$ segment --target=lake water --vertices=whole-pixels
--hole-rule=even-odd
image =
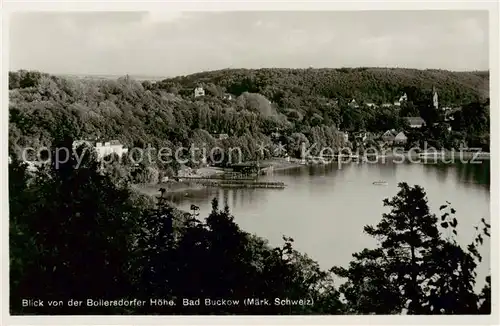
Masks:
[[[406,182],[412,186],[418,184],[425,189],[431,211],[439,216],[439,206],[449,201],[456,210],[456,217],[459,222],[458,229],[458,241],[465,246],[473,241],[475,233],[474,227],[483,218],[490,222],[490,163],[445,165],[431,164],[397,164],[387,162],[378,164],[357,164],[316,166],[303,166],[293,169],[274,172],[271,176],[261,177],[265,180],[283,181],[287,186],[285,190],[267,189],[207,189],[185,196],[185,194],[172,195],[171,199],[179,208],[189,211],[191,203],[200,206],[201,217],[207,216],[211,209],[211,199],[217,197],[221,206],[227,203],[238,225],[244,230],[265,238],[274,246],[281,245],[283,235],[293,237],[295,248],[319,262],[322,268],[327,269],[335,265],[347,266],[352,258],[352,253],[375,246],[375,240],[362,232],[364,226],[368,224],[374,225],[379,222],[383,213],[390,210],[382,204],[383,198],[391,198],[398,193],[398,182]],[[484,277],[488,273],[490,261],[490,243],[487,238],[481,251],[483,255],[483,262],[478,269],[478,282],[483,284]],[[388,181],[388,185],[384,186],[371,184],[378,180]]]

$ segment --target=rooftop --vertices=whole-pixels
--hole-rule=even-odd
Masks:
[[[412,125],[420,125],[425,123],[425,121],[420,117],[406,117],[405,119]]]

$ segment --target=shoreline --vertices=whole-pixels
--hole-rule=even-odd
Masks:
[[[175,194],[188,193],[202,190],[206,188],[203,185],[192,182],[165,182],[167,183],[145,184],[132,184],[131,187],[142,194],[152,196],[158,196],[160,193],[159,188],[166,188],[165,194]]]
[[[184,192],[186,196],[199,191],[209,188],[217,188],[216,183],[210,182],[205,182],[211,177],[218,175],[223,175],[228,171],[224,171],[219,168],[207,167],[198,169],[193,175],[187,176],[184,181],[170,181],[153,184],[133,184],[132,188],[146,195],[158,196],[160,188],[166,188],[165,194],[178,195]],[[368,163],[385,163],[390,162],[395,159],[403,159],[402,163],[407,162],[424,164],[428,163],[433,164],[442,163],[447,164],[451,164],[460,162],[474,164],[471,161],[477,153],[471,152],[465,152],[457,153],[457,157],[452,157],[451,152],[444,152],[442,157],[435,158],[433,155],[426,157],[419,157],[420,153],[398,152],[388,151],[381,156],[378,156],[376,161],[374,161],[375,155],[360,155],[358,160],[349,159],[343,163],[355,163],[359,164]],[[263,175],[267,175],[274,172],[300,168],[306,166],[313,166],[328,165],[338,163],[337,159],[322,163],[315,163],[301,164],[299,159],[293,159],[290,161],[286,161],[278,159],[262,161],[265,164],[269,164]],[[490,156],[475,158],[476,163],[486,162],[490,161]],[[418,162],[410,162],[413,160],[418,160]],[[363,160],[367,158],[368,162]],[[183,179],[182,175],[179,179]]]
[[[132,184],[132,188],[138,191],[142,194],[153,196],[158,196],[160,188],[166,188],[165,194],[177,195],[184,193],[187,195],[212,187],[205,182],[211,177],[219,175],[223,175],[228,171],[223,171],[219,168],[211,167],[205,167],[197,170],[193,175],[185,176],[183,181],[173,181],[161,182],[154,184]],[[268,171],[281,171],[300,167],[304,165],[293,162],[278,160],[269,160],[263,162],[270,165],[272,169]],[[183,175],[178,178],[183,180]],[[196,180],[198,178],[201,180]]]
[[[472,160],[477,161],[491,161],[490,153],[482,152],[464,152],[442,151],[438,151],[428,152],[427,156],[421,157],[421,155],[425,152],[419,153],[413,151],[411,152],[406,151],[402,152],[389,151],[385,153],[380,157],[393,158],[403,158],[412,160],[415,159],[424,161],[426,160],[443,160],[442,164],[443,163],[450,163],[460,162],[467,163]],[[451,162],[443,162],[445,161],[452,160]]]

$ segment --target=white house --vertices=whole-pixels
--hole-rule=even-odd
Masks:
[[[194,97],[206,96],[205,95],[205,89],[204,91],[203,87],[197,87],[196,89],[195,87],[194,93]]]
[[[95,148],[96,151],[99,159],[101,159],[113,153],[114,153],[121,157],[123,155],[127,153],[128,153],[128,149],[123,146],[119,141],[115,140],[111,140],[111,141],[103,143],[101,142],[97,142]]]
[[[229,135],[224,133],[220,134],[213,134],[212,136],[216,139],[221,140],[228,139],[229,137]]]
[[[80,146],[84,144],[95,149],[99,160],[113,153],[117,154],[120,157],[128,152],[128,149],[122,145],[118,140],[112,140],[108,142],[98,142],[94,143],[90,141],[84,140],[77,140],[73,142],[73,150]]]

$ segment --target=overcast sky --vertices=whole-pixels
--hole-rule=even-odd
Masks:
[[[269,12],[209,12],[199,13],[149,12],[39,13],[19,13],[11,16],[9,61],[11,70],[34,69],[51,73],[174,76],[209,70],[229,68],[291,67],[289,68],[374,66],[383,67],[435,68],[454,70],[488,70],[488,11],[417,11]]]

